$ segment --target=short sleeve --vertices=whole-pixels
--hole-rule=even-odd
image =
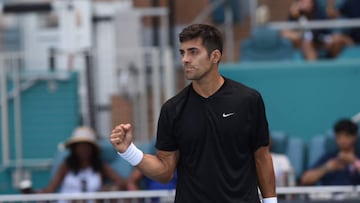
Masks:
[[[157,134],[156,145],[155,145],[158,150],[169,151],[175,151],[178,149],[178,145],[174,134],[174,126],[175,118],[171,112],[171,108],[169,104],[170,103],[165,103],[162,108],[160,114],[158,122]]]

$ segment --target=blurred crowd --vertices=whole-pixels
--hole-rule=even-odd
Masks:
[[[324,28],[318,29],[296,30],[289,30],[291,29],[282,30],[282,36],[290,40],[294,46],[301,50],[305,59],[308,60],[315,60],[319,58],[335,58],[345,48],[360,42],[360,28],[350,28],[346,27],[342,28]],[[360,17],[360,1],[356,0],[328,0],[324,1],[314,0],[295,0],[289,9],[288,21],[296,21],[301,23],[305,23],[309,21],[319,20],[340,19],[351,19]]]

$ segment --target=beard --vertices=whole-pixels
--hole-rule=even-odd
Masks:
[[[210,73],[212,69],[211,68],[203,69],[191,68],[189,69],[185,68],[184,71],[185,78],[188,80],[195,81],[200,80]]]

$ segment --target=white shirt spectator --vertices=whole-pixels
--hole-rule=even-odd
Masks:
[[[271,153],[272,157],[274,170],[276,181],[276,186],[289,186],[290,181],[293,181],[291,176],[293,172],[293,168],[287,156],[283,154],[273,153],[274,152]]]

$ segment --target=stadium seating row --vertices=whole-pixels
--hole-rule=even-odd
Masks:
[[[287,155],[295,171],[297,181],[305,170],[315,164],[315,163],[324,153],[338,150],[336,145],[334,132],[330,131],[320,134],[313,136],[309,142],[306,142],[300,138],[289,135],[282,131],[271,131],[272,142],[271,151],[277,153],[279,153]],[[360,139],[358,139],[357,144],[357,149],[360,149]]]
[[[287,39],[283,38],[280,34],[279,30],[273,29],[266,26],[259,26],[253,29],[250,36],[241,42],[240,47],[240,55],[239,57],[241,62],[260,61],[300,61],[304,60],[301,51],[293,47],[292,43]],[[360,45],[356,45],[349,47],[345,48],[336,58],[336,60],[341,60],[356,59],[360,57]],[[322,50],[318,50],[320,55],[325,55],[321,54]]]
[[[271,134],[272,141],[271,150],[273,152],[287,155],[291,163],[294,168],[296,180],[298,180],[304,171],[313,164],[324,152],[336,150],[335,136],[331,131],[314,136],[309,142],[306,142],[302,139],[288,134],[283,131],[277,131],[273,130]],[[99,143],[101,150],[103,160],[110,164],[121,176],[125,177],[129,176],[133,168],[132,166],[118,156],[110,142],[106,139],[100,139]],[[50,172],[52,176],[68,153],[69,152],[65,149],[58,151],[55,155],[52,167]],[[154,153],[154,141],[139,144],[139,148],[146,152]],[[360,139],[358,142],[358,146],[360,149]]]

